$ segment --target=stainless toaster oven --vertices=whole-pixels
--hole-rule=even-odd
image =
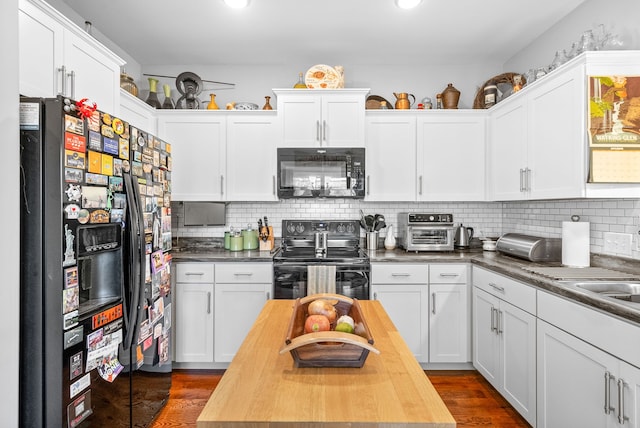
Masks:
[[[398,216],[398,236],[399,246],[403,248],[407,251],[454,251],[454,235],[455,229],[453,225],[453,218],[452,214],[399,213]]]

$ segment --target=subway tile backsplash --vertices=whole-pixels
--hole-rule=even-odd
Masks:
[[[266,216],[277,237],[281,237],[281,223],[283,219],[358,219],[360,208],[366,214],[378,213],[385,216],[387,224],[392,224],[397,234],[397,212],[453,213],[454,222],[473,227],[477,236],[498,236],[504,233],[514,232],[546,237],[561,237],[563,221],[568,221],[572,215],[579,215],[582,221],[589,221],[591,225],[591,252],[604,254],[604,232],[628,233],[633,235],[632,258],[640,259],[638,246],[640,223],[640,199],[602,199],[502,202],[390,202],[382,203],[347,199],[323,200],[290,199],[277,202],[232,202],[227,205],[227,225],[223,227],[185,227],[182,215],[182,206],[180,202],[172,202],[172,228],[175,237],[222,237],[230,227],[244,228],[249,224],[257,228],[257,220]],[[380,236],[385,236],[387,229],[383,229]]]

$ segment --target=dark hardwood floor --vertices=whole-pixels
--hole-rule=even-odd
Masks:
[[[526,428],[530,426],[477,371],[425,371],[429,378],[455,419],[459,428],[483,427]],[[222,376],[223,370],[174,370],[172,377],[173,382],[168,403],[149,428],[196,428],[196,419]]]

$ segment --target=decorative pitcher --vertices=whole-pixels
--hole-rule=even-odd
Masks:
[[[443,109],[458,109],[458,103],[460,95],[460,91],[453,87],[452,83],[449,83],[447,87],[443,90],[442,94],[443,102]]]
[[[393,93],[396,98],[395,107],[397,109],[410,109],[411,107],[415,102],[415,97],[413,94],[403,93]],[[409,102],[409,98],[410,97],[414,100],[410,101]]]

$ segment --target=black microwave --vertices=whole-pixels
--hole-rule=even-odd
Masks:
[[[332,148],[327,147],[323,148],[277,148],[277,169],[278,197],[283,199],[292,198],[364,198],[365,194],[365,148]]]

